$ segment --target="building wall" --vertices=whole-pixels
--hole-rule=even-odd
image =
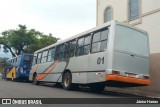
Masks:
[[[159,47],[160,41],[160,0],[140,0],[140,18],[132,21],[129,21],[129,12],[128,1],[130,0],[97,0],[97,26],[103,24],[104,22],[104,11],[108,6],[112,8],[113,12],[113,19],[122,22],[127,23],[144,30],[148,32],[149,33],[150,49],[150,54],[151,52],[150,59],[150,74],[152,83],[150,86],[137,88],[131,88],[121,89],[112,88],[110,89],[115,90],[122,91],[132,93],[136,93],[149,96],[155,96],[159,95],[158,97],[160,97],[160,83],[159,84],[160,78],[160,45]],[[159,94],[154,94],[154,93],[158,93]]]
[[[159,31],[160,25],[160,19],[159,21],[160,17],[160,12],[156,12],[156,13],[143,17],[142,18],[142,22],[139,24],[135,25],[135,27],[137,27],[146,31],[149,33],[150,50],[151,53],[160,53],[160,49],[159,45],[160,41],[160,29]]]
[[[112,8],[113,10],[113,19],[118,21],[127,23],[142,29],[148,32],[150,37],[149,36],[150,42],[150,52],[153,53],[160,53],[159,43],[160,41],[160,30],[159,32],[160,24],[160,0],[140,0],[141,4],[140,9],[140,18],[135,20],[131,21],[128,20],[129,13],[128,8],[128,0],[123,0],[123,2],[119,0],[97,0],[97,26],[103,24],[104,22],[104,11],[108,6]]]
[[[124,21],[128,19],[127,12],[127,0],[123,0],[123,2],[121,2],[118,0],[97,0],[97,25],[100,25],[104,23],[104,17],[103,15],[105,10],[108,6],[112,7],[113,11],[113,19],[116,20],[120,21]]]

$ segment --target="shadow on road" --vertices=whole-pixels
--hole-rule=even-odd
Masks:
[[[72,92],[76,92],[80,94],[82,93],[86,94],[85,93],[87,94],[98,95],[106,97],[106,96],[117,98],[115,97],[120,98],[141,98],[143,97],[139,96],[128,94],[121,93],[109,91],[106,90],[102,92],[95,92],[91,91],[89,87],[80,87],[75,90],[70,91],[70,92],[74,91]],[[57,89],[61,91],[67,91],[69,90],[64,90],[62,86],[60,85],[56,85],[53,83],[43,83],[41,82],[40,84],[36,86],[35,84],[35,87],[44,87],[53,88]],[[29,83],[25,81],[21,82],[13,82],[13,84],[22,84],[26,85],[25,84],[31,85],[33,84],[29,82]],[[12,83],[12,81],[8,81],[1,79],[0,80],[1,82],[6,81],[7,84],[7,82]]]
[[[125,98],[123,97],[128,98],[145,98],[141,96],[131,95],[133,94],[127,94],[115,92],[104,90],[106,91],[100,92],[95,92],[91,91],[89,87],[81,87],[80,85],[80,87],[74,90],[70,90],[73,91],[81,92],[85,93],[89,93],[97,95],[110,96],[120,98],[121,97]],[[52,83],[42,83],[38,85],[52,88],[57,88],[61,90],[64,90],[63,87],[58,85],[58,87],[56,84]],[[66,91],[68,91],[67,89]]]

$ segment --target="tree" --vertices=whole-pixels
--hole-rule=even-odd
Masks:
[[[11,30],[7,31],[2,32],[2,36],[0,36],[0,44],[3,45],[4,52],[7,53],[10,51],[13,57],[15,57],[16,56],[12,49],[11,45],[8,39],[8,36],[11,31]]]
[[[9,58],[4,57],[0,57],[0,65],[1,67],[5,67],[6,66],[6,62]]]
[[[42,33],[41,38],[40,36],[37,42],[36,40],[36,45],[34,44],[29,46],[24,50],[27,52],[33,53],[34,51],[45,47],[49,45],[53,44],[57,42],[58,39],[59,41],[59,38],[56,38],[51,35],[43,35]]]
[[[12,56],[15,57],[15,56],[20,54],[24,52],[28,52],[32,53],[37,50],[44,47],[54,43],[57,42],[57,41],[59,38],[52,37],[54,36],[52,34],[46,35],[45,35],[42,33],[38,31],[37,31],[34,29],[27,30],[27,27],[24,25],[18,25],[18,29],[7,30],[1,33],[3,35],[0,38],[0,44],[4,45],[3,46],[4,52],[11,52]]]

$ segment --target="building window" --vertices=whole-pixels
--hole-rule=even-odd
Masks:
[[[129,0],[129,19],[130,21],[140,18],[140,0]]]
[[[108,21],[112,20],[112,8],[111,7],[107,7],[104,12],[104,22],[108,22]]]

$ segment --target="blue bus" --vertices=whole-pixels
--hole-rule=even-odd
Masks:
[[[11,79],[13,81],[17,81],[28,80],[29,76],[29,71],[30,73],[31,66],[33,55],[28,53],[24,53],[16,57],[12,58],[8,60],[7,61],[6,67],[5,67],[3,76],[4,76],[3,78],[7,79]]]

